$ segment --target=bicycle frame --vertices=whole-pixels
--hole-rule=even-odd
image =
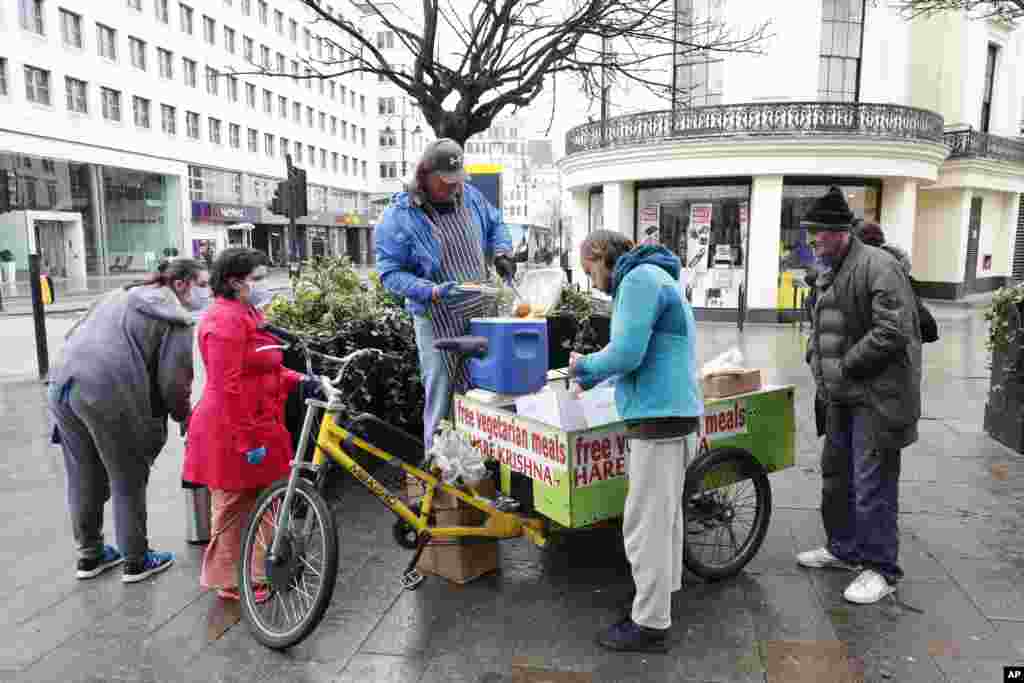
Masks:
[[[426,531],[430,537],[453,539],[470,537],[504,539],[526,535],[536,545],[543,547],[547,542],[542,519],[524,517],[514,512],[503,512],[469,486],[469,494],[459,488],[443,483],[434,472],[428,472],[407,463],[365,441],[337,423],[336,416],[341,408],[341,404],[307,400],[307,409],[297,450],[292,463],[288,486],[270,552],[271,557],[275,557],[279,548],[280,529],[287,528],[291,500],[301,469],[319,473],[329,458],[352,475],[387,507],[413,527],[419,535]],[[426,484],[426,492],[421,502],[419,515],[357,463],[341,444],[350,445],[392,466],[397,467]],[[486,514],[485,524],[477,526],[430,526],[429,519],[434,496],[438,489]],[[321,420],[312,463],[302,462],[302,455],[306,452],[315,417],[313,408],[323,408],[325,412]]]

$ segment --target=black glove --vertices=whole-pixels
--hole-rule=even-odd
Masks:
[[[305,376],[301,382],[299,387],[301,399],[304,402],[309,399],[322,401],[326,400],[319,378],[312,376]]]
[[[517,267],[515,262],[505,255],[500,255],[495,257],[494,262],[495,269],[499,276],[510,282],[516,273]]]

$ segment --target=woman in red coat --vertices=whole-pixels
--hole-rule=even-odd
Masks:
[[[304,379],[304,375],[282,367],[283,353],[277,349],[256,351],[262,346],[280,343],[260,328],[265,319],[259,308],[269,298],[266,288],[266,255],[253,249],[233,248],[223,251],[213,264],[210,281],[215,298],[198,327],[198,346],[208,375],[203,393],[189,420],[183,480],[207,486],[212,494],[211,540],[205,552],[200,581],[204,588],[217,589],[221,598],[238,600],[237,567],[243,530],[261,490],[276,480],[287,477],[292,456],[291,437],[284,423],[284,404],[290,392]]]

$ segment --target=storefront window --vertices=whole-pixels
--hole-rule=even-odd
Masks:
[[[189,170],[190,198],[193,201],[204,201],[237,204],[242,204],[242,181],[240,173],[224,171],[190,165]]]
[[[658,243],[668,248],[679,257],[683,265],[682,281],[693,306],[700,307],[737,309],[739,302],[739,291],[744,281],[747,229],[749,218],[749,184],[731,184],[676,187],[640,188],[637,192],[637,242]]]
[[[144,272],[153,270],[166,249],[175,248],[181,221],[177,191],[177,178],[130,170],[106,167],[103,169],[107,230],[108,235],[106,254],[109,268],[115,272]]]
[[[589,194],[588,201],[589,199],[589,219],[588,232],[603,229],[604,208],[603,193],[601,190],[592,190]]]

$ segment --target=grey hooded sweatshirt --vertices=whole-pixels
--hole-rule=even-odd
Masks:
[[[185,421],[190,411],[190,395],[193,378],[193,318],[168,287],[139,286],[129,290],[117,289],[98,300],[68,334],[58,367],[51,375],[51,381],[61,387],[71,381],[80,400],[105,416],[105,422],[122,425],[122,437],[131,441],[134,432],[143,451],[159,450],[166,441],[168,415],[179,423]]]

